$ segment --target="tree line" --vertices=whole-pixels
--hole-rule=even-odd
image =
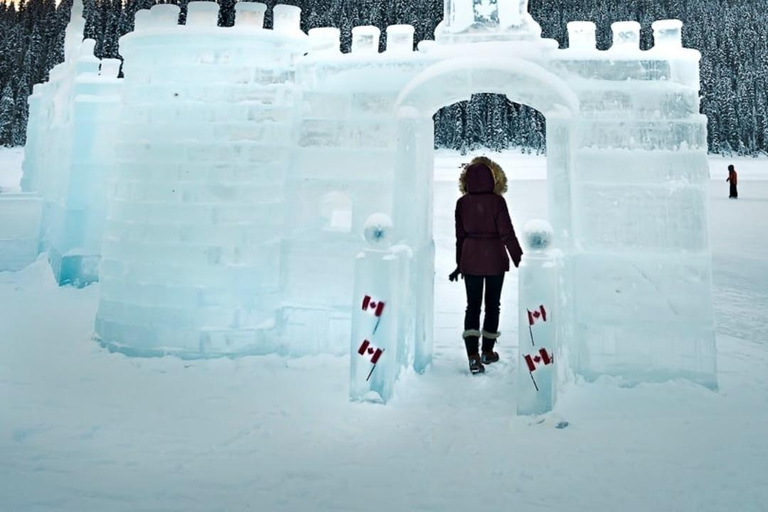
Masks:
[[[563,47],[567,46],[567,22],[577,20],[595,21],[598,28],[598,48],[605,49],[611,45],[610,23],[621,20],[636,20],[643,26],[641,45],[644,50],[652,46],[651,22],[661,19],[678,18],[685,23],[684,44],[702,51],[702,110],[709,118],[709,148],[712,153],[750,155],[768,153],[768,29],[768,0],[531,0],[530,11],[543,28],[544,36],[558,40]],[[47,80],[50,69],[63,59],[64,34],[73,0],[24,0],[14,3],[5,0],[0,5],[0,144],[7,146],[24,145],[28,114],[27,99],[34,84]],[[478,93],[470,100],[446,107],[435,115],[436,146],[468,151],[483,147],[498,150],[516,146],[535,152],[545,151],[545,123],[540,113],[528,107],[510,103],[504,96]],[[416,30],[416,41],[432,39],[437,25],[443,17],[443,0],[283,0],[303,8],[303,30],[324,26],[338,26],[342,32],[342,46],[345,51],[350,47],[352,27],[374,24],[383,30],[390,24],[412,24]],[[135,11],[153,6],[155,0],[85,0],[86,37],[96,40],[96,56],[103,58],[119,58],[118,38],[132,30]],[[221,6],[219,25],[232,26],[235,16],[235,0],[218,0]],[[185,20],[188,0],[161,0],[181,5],[181,23]],[[276,0],[266,0],[267,5],[274,6]],[[382,47],[387,43],[383,32]]]

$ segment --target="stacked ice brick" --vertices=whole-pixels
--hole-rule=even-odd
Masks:
[[[287,180],[286,239],[283,250],[283,260],[287,267],[281,323],[282,336],[292,353],[346,353],[349,345],[349,304],[353,281],[352,263],[361,247],[364,221],[373,213],[391,211],[394,191],[395,159],[397,150],[395,104],[400,91],[412,77],[427,65],[427,60],[414,51],[414,29],[410,26],[392,26],[388,28],[386,50],[380,53],[380,30],[374,26],[354,27],[351,52],[343,54],[340,49],[340,31],[334,28],[312,29],[309,33],[310,48],[308,54],[299,64],[297,78],[303,97],[294,168]]]
[[[682,48],[680,21],[661,21],[654,24],[655,46],[651,51],[639,50],[640,24],[631,21],[613,24],[614,40],[611,50],[595,50],[595,25],[590,23],[569,24],[570,49],[559,52],[551,66],[568,82],[580,99],[580,117],[574,121],[571,187],[573,225],[569,287],[572,295],[572,351],[578,371],[589,378],[612,373],[633,382],[686,377],[710,386],[716,386],[715,352],[707,210],[707,188],[708,178],[706,118],[699,114],[699,52]]]
[[[108,347],[139,355],[171,353],[192,357],[239,353],[268,353],[277,350],[265,333],[274,327],[281,275],[280,246],[284,229],[285,179],[289,167],[300,95],[294,81],[295,59],[306,51],[306,35],[300,31],[300,9],[281,5],[274,8],[274,30],[263,30],[266,5],[255,3],[238,3],[236,26],[228,28],[217,27],[218,5],[214,2],[190,2],[186,26],[178,26],[179,7],[165,4],[137,13],[135,31],[121,39],[121,52],[125,59],[125,80],[115,179],[103,248],[101,299],[96,322],[97,337]]]
[[[35,256],[38,249],[47,251],[55,277],[60,284],[84,285],[97,280],[104,220],[106,213],[107,184],[113,165],[114,128],[119,115],[119,97],[121,81],[117,78],[120,66],[117,60],[99,60],[93,55],[94,44],[93,40],[82,41],[84,24],[81,2],[75,2],[72,13],[72,21],[66,30],[65,61],[52,69],[49,82],[36,86],[30,100],[30,112],[28,128],[28,144],[25,150],[23,192],[40,194],[43,202],[42,228],[28,234],[35,239]]]

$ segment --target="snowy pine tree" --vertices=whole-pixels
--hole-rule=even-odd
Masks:
[[[15,130],[14,125],[16,114],[15,102],[13,92],[10,81],[4,85],[0,98],[0,140],[5,147],[12,147],[14,144]]]
[[[611,45],[610,23],[633,18],[643,25],[641,46],[646,50],[652,43],[651,23],[657,19],[678,18],[685,22],[684,45],[702,50],[702,112],[710,118],[709,145],[712,152],[751,154],[768,153],[768,115],[766,103],[768,84],[768,0],[605,0],[598,2],[583,0],[530,0],[530,12],[541,24],[544,37],[557,39],[564,48],[568,44],[566,22],[577,20],[594,21],[597,25],[598,48],[606,49]],[[15,2],[0,2],[0,82],[14,103],[10,128],[0,133],[0,145],[17,144],[25,131],[26,115],[26,97],[34,83],[46,80],[52,67],[63,60],[64,31],[69,19],[71,0],[20,0]],[[447,107],[436,116],[436,145],[458,149],[483,146],[500,149],[510,146],[526,146],[535,151],[543,151],[546,139],[544,119],[539,112],[511,103],[501,96],[477,95],[476,99]],[[346,51],[351,47],[351,29],[356,26],[372,23],[382,29],[382,49],[386,43],[385,30],[388,25],[406,23],[415,25],[417,41],[434,38],[434,29],[443,17],[443,0],[279,0],[303,8],[302,27],[306,30],[320,26],[336,26],[342,29],[342,48]],[[118,39],[133,29],[135,11],[153,6],[156,0],[85,0],[86,36],[97,40],[97,57],[119,57]],[[221,7],[220,25],[233,25],[235,0],[219,0]],[[163,0],[181,5],[183,22],[188,0]],[[267,0],[268,7],[274,7],[278,0]],[[271,10],[265,23],[271,27]]]

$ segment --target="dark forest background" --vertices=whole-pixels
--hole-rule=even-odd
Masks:
[[[612,21],[635,20],[643,25],[642,47],[652,46],[651,22],[660,19],[676,18],[685,21],[684,44],[702,51],[702,110],[710,119],[709,144],[712,153],[750,155],[768,153],[768,0],[531,0],[530,11],[543,28],[544,36],[556,39],[567,47],[567,22],[578,20],[594,21],[598,27],[598,47],[610,47]],[[28,112],[27,99],[35,83],[45,81],[51,68],[63,60],[64,29],[68,23],[72,0],[64,0],[58,5],[52,0],[20,0],[18,4],[0,3],[0,144],[7,146],[24,145]],[[530,108],[510,103],[504,96],[481,94],[469,101],[446,107],[435,115],[437,146],[469,151],[481,147],[498,150],[517,146],[536,153],[545,150],[545,126],[541,115]],[[342,29],[342,44],[345,50],[351,45],[351,31],[354,26],[372,24],[384,29],[387,25],[404,23],[416,26],[416,41],[433,38],[433,33],[443,14],[443,0],[284,0],[302,8],[304,30],[321,26],[336,26]],[[155,4],[154,0],[85,0],[86,37],[97,40],[96,53],[97,57],[119,57],[118,38],[132,30],[135,11]],[[234,23],[234,0],[218,0],[221,5],[220,24],[227,27]],[[181,23],[185,17],[187,0],[171,0],[182,7]],[[277,2],[267,0],[270,8]]]

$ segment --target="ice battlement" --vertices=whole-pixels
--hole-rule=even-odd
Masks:
[[[654,48],[644,52],[640,48],[640,37],[641,25],[635,21],[628,21],[616,22],[611,25],[613,40],[611,48],[602,54],[607,58],[633,58],[640,59],[648,56],[648,52],[653,52],[653,57],[672,60],[683,58],[700,58],[700,53],[696,50],[684,49],[682,42],[682,33],[683,23],[678,20],[659,20],[652,24],[654,35]],[[598,51],[596,47],[596,26],[593,22],[577,21],[568,23],[569,52],[580,52],[593,56]]]
[[[219,9],[218,2],[203,0],[196,0],[189,3],[185,25],[179,25],[180,7],[172,4],[158,4],[149,9],[140,10],[136,14],[134,31],[121,38],[121,42],[153,36],[176,34],[195,33],[209,29],[222,36],[227,34],[244,35],[248,31],[252,31],[250,35],[254,36],[257,32],[265,35],[270,33],[286,35],[301,38],[307,38],[301,29],[301,8],[290,5],[278,4],[273,9],[273,27],[270,31],[263,26],[267,9],[266,4],[254,2],[239,3],[235,6],[236,14],[234,27],[218,27]]]

